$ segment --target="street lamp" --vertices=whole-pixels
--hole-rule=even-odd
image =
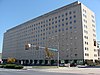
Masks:
[[[59,40],[58,38],[57,47],[57,66],[59,69],[59,43],[60,45]],[[54,39],[54,37],[53,37],[50,39]],[[57,34],[56,37],[58,36]]]
[[[59,69],[59,40],[58,43],[58,61],[57,66]]]

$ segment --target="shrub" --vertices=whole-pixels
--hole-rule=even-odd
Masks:
[[[24,67],[21,65],[17,65],[19,66],[15,66],[15,69],[22,69]]]
[[[11,64],[7,64],[5,65],[1,65],[0,67],[2,68],[15,69],[22,69],[24,67],[21,65]]]

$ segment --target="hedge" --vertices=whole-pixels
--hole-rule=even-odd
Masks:
[[[22,69],[24,67],[21,65],[11,64],[7,64],[5,65],[0,65],[0,68],[4,68],[13,69]]]

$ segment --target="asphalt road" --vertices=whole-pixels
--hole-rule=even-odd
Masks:
[[[80,75],[80,74],[72,74],[72,73],[54,73],[54,72],[52,73],[52,72],[41,72],[41,71],[34,71],[34,70],[12,70],[10,69],[8,70],[8,69],[0,69],[0,75]],[[82,75],[82,74],[81,75]]]

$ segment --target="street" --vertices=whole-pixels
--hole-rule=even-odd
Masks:
[[[8,69],[10,70],[4,69],[0,69],[0,75],[80,75],[78,74],[65,73],[60,73],[48,72],[37,71],[31,70],[14,70]]]
[[[59,68],[45,69],[31,69],[23,70],[9,69],[4,69],[0,68],[0,75],[100,75],[99,71],[100,73],[100,68],[96,69],[98,68]]]

